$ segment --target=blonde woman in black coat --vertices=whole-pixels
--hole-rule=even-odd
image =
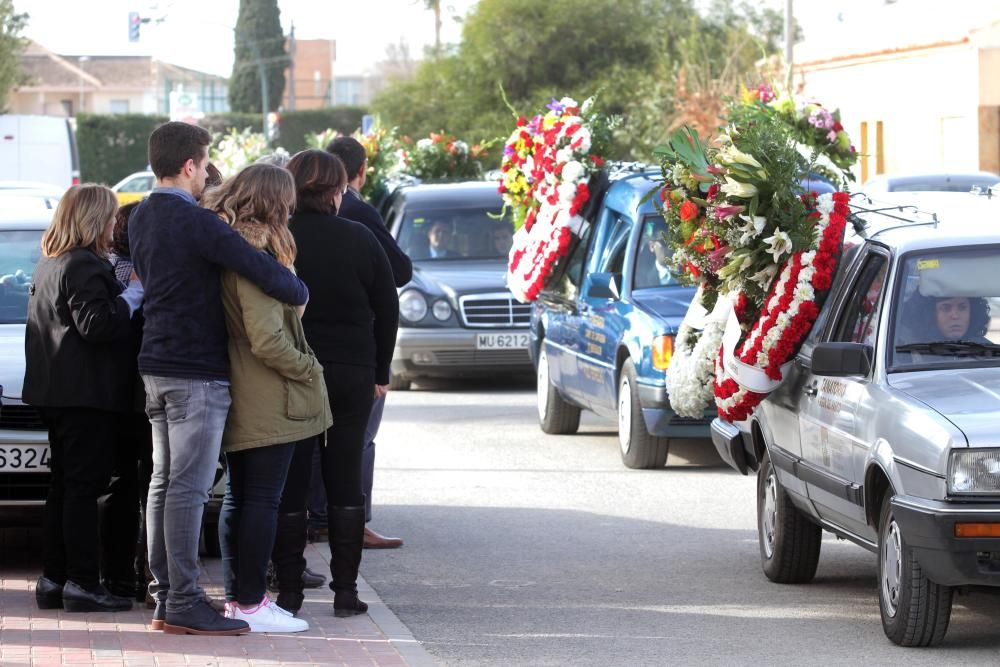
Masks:
[[[63,197],[41,242],[43,255],[34,272],[29,299],[25,344],[27,357],[22,399],[38,408],[48,429],[52,478],[46,505],[44,571],[36,586],[36,602],[41,609],[63,608],[67,611],[120,611],[132,608],[131,600],[111,594],[100,582],[97,500],[107,487],[112,473],[117,421],[126,418],[134,402],[136,363],[132,315],[142,302],[142,286],[134,279],[124,291],[107,258],[117,200],[113,192],[104,186],[88,184],[70,188]]]

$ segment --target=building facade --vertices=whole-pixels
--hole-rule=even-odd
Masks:
[[[202,113],[224,112],[229,110],[226,78],[177,66],[146,56],[81,56],[57,54],[36,43],[31,43],[22,56],[21,63],[28,82],[12,91],[8,101],[10,113],[64,116],[74,116],[79,112],[108,114],[123,113],[170,114],[170,93],[180,90],[197,95]]]

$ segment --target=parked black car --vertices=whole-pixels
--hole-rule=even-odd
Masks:
[[[381,206],[385,220],[396,240],[413,261],[413,280],[399,290],[400,326],[392,367],[391,388],[406,389],[414,379],[425,377],[439,378],[493,376],[499,373],[534,373],[528,349],[530,306],[516,302],[505,284],[508,254],[514,233],[509,218],[499,219],[503,204],[495,183],[480,181],[442,184],[411,184],[398,187]]]

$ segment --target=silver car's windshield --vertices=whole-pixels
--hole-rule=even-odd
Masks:
[[[465,209],[421,210],[407,213],[403,220],[398,239],[400,247],[414,260],[485,259],[506,259],[513,242],[513,228],[508,219],[498,220],[492,218],[484,207]]]
[[[914,370],[941,366],[958,367],[1000,365],[1000,248],[980,248],[925,252],[908,256],[902,265],[902,273],[898,282],[897,304],[890,366],[895,370]]]
[[[25,323],[27,315],[28,290],[35,267],[41,256],[40,241],[43,232],[39,230],[19,230],[17,231],[0,231],[0,324]]]

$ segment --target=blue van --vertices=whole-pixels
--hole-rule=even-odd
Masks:
[[[679,284],[662,262],[668,250],[664,242],[666,224],[652,201],[642,201],[656,186],[658,171],[639,165],[626,165],[611,173],[605,187],[594,190],[594,206],[580,232],[578,244],[562,262],[559,275],[533,304],[530,327],[530,348],[537,373],[538,413],[541,430],[554,435],[576,433],[582,408],[617,421],[622,460],[630,468],[663,468],[672,438],[704,438],[706,447],[711,447],[709,426],[715,414],[714,405],[700,419],[680,418],[670,408],[665,374],[672,355],[674,338],[696,289]]]

